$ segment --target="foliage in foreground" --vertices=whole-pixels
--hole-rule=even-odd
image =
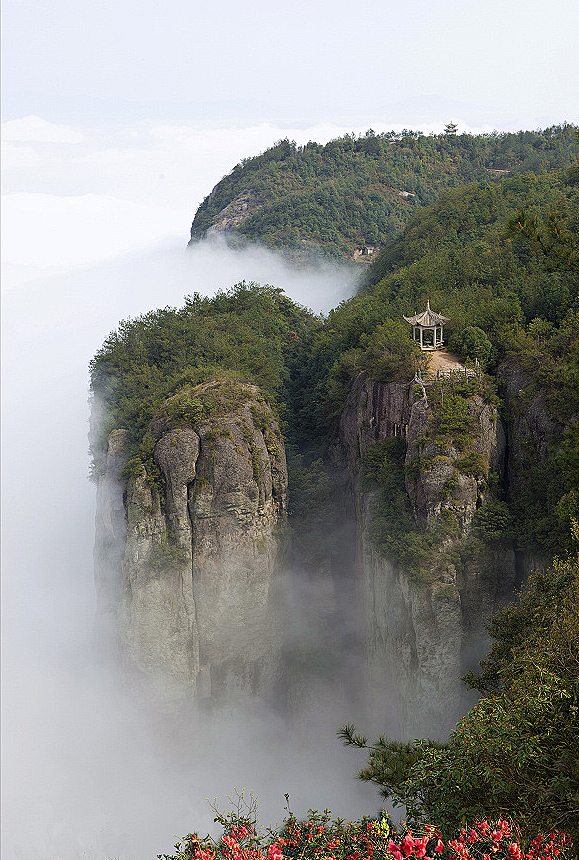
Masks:
[[[549,570],[535,574],[518,603],[495,613],[488,628],[495,642],[480,675],[471,674],[465,679],[484,696],[458,724],[445,745],[426,740],[405,744],[381,738],[371,746],[348,725],[340,733],[345,743],[369,749],[369,758],[359,777],[379,785],[383,796],[406,808],[411,818],[435,820],[445,834],[452,832],[457,822],[484,817],[511,816],[519,822],[525,839],[556,827],[567,831],[578,848],[579,842],[579,558],[556,561]]]
[[[405,822],[396,827],[384,814],[379,818],[366,818],[353,822],[331,818],[328,809],[323,814],[310,809],[307,819],[300,821],[289,811],[279,831],[268,830],[261,833],[257,830],[254,804],[242,812],[238,804],[235,811],[227,815],[217,814],[215,819],[223,828],[223,834],[216,839],[209,836],[201,838],[194,832],[176,842],[174,854],[157,855],[160,860],[412,860],[416,858],[451,860],[530,860],[551,860],[571,857],[569,840],[563,833],[553,832],[538,836],[525,845],[517,829],[506,820],[491,822],[484,820],[463,828],[452,838],[444,841],[440,832],[433,824],[409,825]]]

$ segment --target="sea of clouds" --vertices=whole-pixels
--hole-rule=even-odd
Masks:
[[[32,115],[3,123],[2,503],[3,721],[3,858],[74,860],[78,858],[140,860],[171,849],[174,834],[210,829],[213,817],[207,801],[217,797],[223,807],[234,788],[256,792],[265,822],[281,820],[285,793],[291,793],[293,809],[303,814],[312,806],[330,807],[337,816],[352,817],[378,809],[376,793],[353,779],[361,757],[341,749],[334,732],[352,714],[338,713],[324,696],[293,732],[274,714],[259,710],[205,726],[201,735],[181,734],[179,743],[170,743],[143,705],[120,690],[94,649],[93,628],[95,605],[92,564],[95,492],[88,480],[88,362],[119,321],[159,307],[178,306],[194,291],[209,296],[242,280],[273,284],[317,313],[326,312],[357,289],[353,267],[324,263],[300,269],[289,267],[279,255],[256,245],[235,251],[218,238],[186,248],[191,220],[200,201],[240,159],[254,155],[286,136],[300,144],[366,131],[327,124],[295,129],[267,124],[236,128],[148,123],[93,127],[56,124]],[[419,126],[425,132],[442,130],[441,124]],[[394,126],[376,124],[375,131],[390,131]]]
[[[356,757],[341,748],[334,735],[340,721],[325,702],[292,734],[278,716],[264,710],[229,716],[171,740],[145,707],[120,689],[95,649],[93,631],[95,605],[92,565],[95,490],[88,478],[88,362],[117,322],[158,307],[182,305],[183,296],[196,292],[209,296],[244,279],[281,286],[291,297],[319,312],[328,310],[356,289],[351,268],[322,264],[297,271],[277,255],[255,245],[236,252],[217,239],[187,249],[188,229],[197,202],[233,161],[279,137],[279,130],[248,132],[244,143],[231,141],[218,160],[213,135],[180,144],[207,179],[187,173],[188,190],[174,188],[166,200],[156,192],[132,194],[128,177],[119,197],[113,193],[125,162],[118,147],[110,159],[92,154],[100,179],[87,168],[86,133],[31,119],[8,125],[7,144],[20,152],[11,167],[4,166],[10,178],[4,203],[4,261],[2,335],[3,691],[3,858],[74,860],[78,858],[141,860],[172,848],[174,834],[213,827],[209,801],[217,798],[224,809],[235,788],[256,793],[264,820],[274,823],[282,818],[285,792],[298,812],[322,804],[347,817],[378,808],[374,792],[355,783]],[[142,152],[143,183],[150,170],[171,169],[157,151]],[[71,179],[79,158],[84,179],[76,184]],[[62,173],[51,186],[53,169]]]

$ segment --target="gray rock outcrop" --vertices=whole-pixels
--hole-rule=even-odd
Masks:
[[[495,406],[486,403],[479,394],[469,398],[468,407],[472,430],[469,452],[478,456],[480,474],[464,474],[457,466],[463,453],[451,442],[444,444],[427,432],[433,416],[426,391],[409,384],[375,382],[362,373],[353,385],[340,421],[339,440],[333,450],[334,461],[345,469],[345,496],[349,498],[357,530],[355,567],[363,613],[366,639],[366,685],[370,716],[377,730],[395,735],[443,737],[466,707],[459,679],[472,660],[483,656],[485,644],[483,623],[500,599],[514,584],[514,552],[507,543],[486,547],[471,539],[476,510],[492,496],[488,478],[493,471],[501,481],[505,454],[505,434]],[[395,556],[377,548],[371,537],[371,524],[378,491],[365,488],[360,480],[360,460],[370,447],[395,436],[403,440],[405,448],[406,489],[417,533],[434,534],[441,523],[453,523],[434,545],[419,572],[407,569]]]
[[[168,400],[151,424],[140,457],[129,459],[128,431],[118,430],[110,435],[106,452],[100,457],[95,562],[100,624],[111,641],[114,632],[125,667],[163,703],[190,700],[204,707],[224,707],[246,695],[286,701],[288,715],[302,711],[297,703],[316,699],[324,682],[336,701],[366,705],[369,727],[392,736],[445,736],[470,703],[459,678],[485,654],[488,645],[483,622],[512,592],[519,572],[510,536],[480,536],[479,511],[498,503],[497,488],[521,483],[525,447],[531,444],[535,457],[545,457],[549,441],[562,431],[519,366],[506,364],[500,370],[509,417],[506,430],[493,400],[474,390],[464,401],[467,441],[438,431],[432,389],[411,383],[380,383],[362,373],[353,384],[341,415],[338,437],[331,450],[333,511],[323,552],[307,562],[299,559],[300,535],[294,545],[294,568],[301,573],[290,585],[283,580],[286,546],[287,474],[283,441],[274,416],[256,387],[223,380],[184,389]],[[398,438],[404,466],[401,488],[421,562],[412,564],[376,538],[374,514],[381,490],[363,481],[362,460],[374,445]]]
[[[108,466],[99,482],[100,504],[97,525],[97,571],[100,613],[116,610],[119,648],[127,668],[163,702],[181,701],[187,697],[211,707],[253,693],[268,698],[277,678],[280,644],[276,629],[279,618],[277,595],[287,501],[287,475],[283,443],[274,416],[256,387],[216,381],[186,393],[186,400],[201,407],[195,420],[186,420],[175,406],[183,402],[182,392],[167,403],[161,415],[151,423],[152,458],[143,461],[137,458],[125,464],[126,487],[124,501],[120,476],[123,460],[117,449],[120,430],[108,437]],[[110,520],[115,552],[103,538],[103,525]]]

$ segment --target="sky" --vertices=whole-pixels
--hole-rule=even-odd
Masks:
[[[114,695],[90,657],[94,602],[92,571],[94,488],[88,481],[88,361],[119,320],[165,305],[177,305],[193,290],[208,295],[244,279],[273,283],[316,311],[327,311],[355,289],[350,272],[331,266],[293,272],[273,253],[255,247],[237,254],[219,243],[203,243],[186,252],[190,225],[198,204],[240,159],[259,153],[280,138],[325,142],[344,133],[411,129],[437,133],[451,120],[467,133],[538,128],[579,120],[579,4],[565,0],[551,6],[537,0],[359,0],[204,2],[190,0],[2,0],[2,351],[3,859],[145,858],[170,849],[174,834],[207,820],[206,798],[231,789],[227,774],[191,788],[192,775],[164,767],[132,705]],[[279,762],[272,765],[265,753],[233,770],[249,789],[264,787],[281,812],[284,791],[291,791],[297,805],[331,804],[338,815],[361,810],[369,795],[357,794],[352,776],[359,762],[345,765],[333,740],[329,754],[316,760],[316,780]],[[266,724],[275,748],[284,751],[274,726]]]
[[[452,119],[462,131],[527,130],[579,119],[579,7],[574,0],[561,0],[552,8],[537,0],[405,0],[363,0],[355,5],[344,0],[312,0],[202,3],[197,0],[83,0],[6,0],[2,3],[3,125],[3,258],[8,282],[105,258],[171,235],[185,241],[195,209],[216,183],[243,157],[254,155],[286,135],[300,143],[328,140],[345,132],[410,128],[438,132]]]

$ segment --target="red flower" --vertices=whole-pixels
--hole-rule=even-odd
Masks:
[[[280,848],[279,844],[275,842],[268,846],[268,860],[283,860],[283,855]]]
[[[403,860],[403,856],[400,850],[400,846],[395,843],[390,839],[388,846],[388,851],[391,853],[395,860]]]

